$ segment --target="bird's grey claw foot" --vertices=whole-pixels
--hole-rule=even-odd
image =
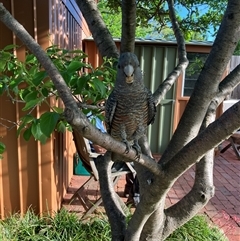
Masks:
[[[135,149],[136,153],[136,157],[135,158],[136,160],[140,160],[141,156],[141,149],[139,145],[137,144],[135,144],[131,147]]]
[[[124,141],[124,142],[126,146],[125,153],[124,151],[125,154],[129,153],[130,149],[130,145],[129,145],[128,141]]]

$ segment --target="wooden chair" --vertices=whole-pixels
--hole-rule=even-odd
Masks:
[[[224,147],[220,152],[220,153],[224,153],[225,151],[231,147],[232,147],[235,153],[237,158],[240,159],[240,131],[237,131],[237,132],[230,136],[227,140],[228,142],[229,140],[229,144]]]
[[[73,130],[73,138],[76,148],[78,154],[83,164],[83,165],[90,174],[90,176],[88,180],[75,192],[70,200],[70,203],[74,201],[77,197],[83,206],[86,212],[83,216],[86,216],[90,214],[102,203],[102,200],[101,195],[96,201],[92,202],[87,199],[87,202],[86,199],[86,195],[84,195],[84,191],[90,184],[99,180],[98,172],[96,167],[95,164],[94,159],[101,154],[99,154],[91,151],[91,147],[88,140],[82,136],[79,132]],[[120,171],[112,173],[113,184],[115,185],[121,176],[131,172],[135,175],[135,171],[131,164],[130,163],[126,163],[127,166],[129,170],[125,171]]]
[[[237,131],[229,137],[226,141],[230,142],[229,143],[228,145],[223,148],[220,152],[220,153],[224,153],[225,151],[231,147],[232,147],[235,153],[237,158],[240,159],[240,131]],[[231,100],[227,100],[223,101],[223,112],[224,112],[233,105],[239,101],[239,99],[229,99]]]

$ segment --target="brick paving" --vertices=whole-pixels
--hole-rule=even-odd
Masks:
[[[208,203],[200,212],[205,214],[213,223],[221,228],[230,241],[240,241],[240,162],[235,155],[231,147],[226,152],[218,154],[215,158],[214,176],[215,194],[213,198]],[[169,206],[177,202],[190,191],[194,181],[194,174],[195,176],[194,168],[191,168],[178,179],[167,195],[166,205]],[[85,211],[77,199],[70,205],[66,205],[73,192],[84,182],[89,178],[85,176],[73,176],[69,189],[64,201],[63,206],[69,210],[81,214]],[[99,186],[96,181],[86,192],[88,196],[92,201],[96,200],[99,195]],[[125,182],[124,176],[118,182],[115,189],[122,198]],[[100,212],[104,211],[100,206]],[[126,202],[126,199],[122,199]]]

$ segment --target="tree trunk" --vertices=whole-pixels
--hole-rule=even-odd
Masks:
[[[119,57],[119,53],[111,35],[105,24],[97,7],[96,2],[95,0],[76,0],[76,2],[80,9],[84,17],[93,36],[95,42],[97,46],[102,57],[114,58],[118,58]]]
[[[136,20],[136,1],[134,0],[122,0],[122,26],[121,45],[121,49],[120,51],[121,53],[126,52],[134,52],[135,46],[135,40]]]

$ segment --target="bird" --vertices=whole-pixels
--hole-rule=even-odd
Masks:
[[[117,74],[115,84],[113,89],[106,102],[105,111],[105,122],[107,131],[113,138],[126,144],[126,148],[125,152],[128,153],[131,147],[135,149],[137,154],[141,153],[141,149],[137,141],[146,133],[147,126],[154,122],[156,112],[156,108],[152,93],[144,84],[142,70],[141,70],[137,56],[133,53],[129,52],[125,52],[120,55],[117,67]]]

